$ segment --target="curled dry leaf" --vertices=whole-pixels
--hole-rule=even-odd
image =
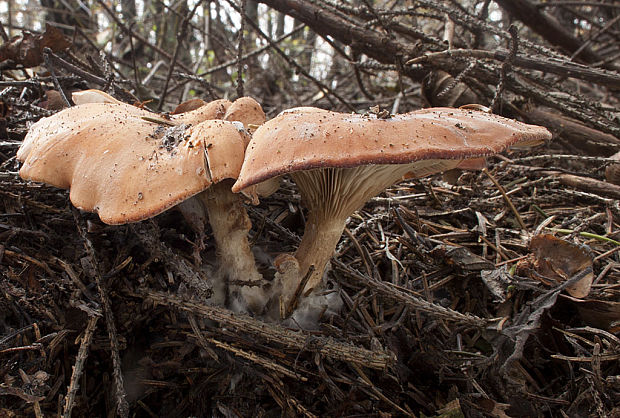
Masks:
[[[508,288],[512,283],[511,277],[508,272],[505,265],[499,268],[480,270],[481,278],[483,282],[494,297],[497,302],[502,303],[506,301],[508,296]]]
[[[437,411],[440,417],[459,417],[464,416],[460,403],[459,399],[454,399],[446,404],[443,408]]]
[[[589,267],[592,267],[592,257],[589,249],[584,245],[578,245],[549,234],[541,234],[532,238],[530,244],[531,257],[518,264],[518,269],[533,278],[544,282],[549,285],[563,282]],[[584,298],[589,294],[593,278],[593,273],[587,274],[573,286],[567,287],[567,293],[576,298]]]
[[[37,66],[43,62],[43,49],[47,47],[56,52],[61,51],[67,48],[71,45],[70,41],[66,38],[60,30],[50,25],[46,25],[45,33],[36,35],[28,31],[23,31],[22,34],[14,37],[7,42],[0,46],[0,62],[11,60],[16,65],[21,65],[27,68]]]
[[[504,403],[500,403],[492,399],[488,398],[483,398],[478,401],[477,406],[486,413],[490,416],[496,418],[509,418],[505,411],[509,409],[511,405]]]
[[[39,103],[39,106],[49,110],[62,110],[68,106],[58,91],[53,89],[49,90],[45,93],[46,100]]]

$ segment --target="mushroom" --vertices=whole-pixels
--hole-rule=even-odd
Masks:
[[[98,213],[102,221],[109,224],[120,224],[142,220],[156,215],[226,178],[235,179],[240,168],[245,140],[243,130],[229,122],[213,120],[189,127],[184,124],[170,126],[158,123],[149,112],[126,104],[90,103],[64,110],[33,125],[17,153],[17,158],[24,162],[19,174],[25,179],[44,182],[62,188],[70,189],[70,197],[75,206],[84,210]]]
[[[171,114],[170,123],[175,124],[197,124],[205,120],[218,119],[222,119],[231,103],[229,100],[217,100],[207,103],[200,99],[192,99],[179,104]],[[204,250],[205,230],[205,226],[207,221],[207,217],[204,206],[198,198],[189,198],[179,203],[176,207],[195,232],[197,237],[193,255],[196,262],[200,263],[200,251]],[[72,93],[73,102],[77,105],[89,103],[111,103],[127,105],[104,92],[96,89],[87,89],[89,90],[76,91]],[[142,117],[158,119],[161,116],[151,113],[141,115]]]
[[[207,120],[222,119],[232,104],[231,102],[225,99],[218,99],[186,112],[175,114],[171,116],[171,120],[177,123],[190,124],[196,124]]]
[[[233,289],[238,289],[241,299],[232,299],[233,309],[238,310],[245,310],[245,304],[254,312],[261,312],[268,298],[261,285],[263,277],[256,268],[255,260],[247,237],[251,226],[251,222],[244,207],[239,195],[231,192],[232,180],[214,186],[200,195],[200,201],[204,206],[208,214],[217,246],[221,268],[220,272],[224,277],[223,283],[230,283]],[[208,113],[210,118],[217,118],[232,122],[240,122],[248,133],[265,122],[266,117],[259,103],[249,97],[242,97],[232,103],[222,100],[216,100],[200,107],[190,112],[181,113],[175,116],[186,121],[201,117]],[[253,201],[257,200],[256,193],[262,196],[266,194],[259,186],[246,192]],[[220,111],[215,114],[208,109],[215,109],[219,106]],[[243,136],[246,140],[244,147],[249,141],[249,136]],[[213,225],[216,218],[218,223],[223,225]],[[194,204],[192,199],[185,205]],[[185,207],[185,212],[189,212],[189,208]],[[195,206],[191,213],[195,215]],[[242,283],[236,286],[235,282]]]
[[[205,120],[216,119],[222,119],[232,102],[225,99],[220,99],[207,103],[198,98],[188,100],[178,105],[172,113],[171,120],[187,124],[194,124],[199,123]],[[88,103],[103,103],[126,104],[118,100],[107,93],[96,89],[90,89],[72,92],[72,100],[76,105],[80,105]]]
[[[121,103],[90,103],[66,109],[33,125],[16,155],[24,163],[19,173],[24,179],[45,182],[57,187],[69,189],[72,203],[80,209],[98,213],[102,221],[109,224],[121,224],[150,218],[195,195],[206,205],[218,251],[220,264],[228,276],[255,281],[262,278],[256,269],[247,238],[249,221],[238,196],[229,191],[240,170],[245,147],[249,139],[240,123],[221,120],[206,120],[191,126],[187,123],[213,111],[223,116],[222,106],[229,107],[226,102],[219,102],[202,107],[169,120],[145,110]],[[253,300],[248,301],[251,310],[260,311],[264,302],[252,293]]]
[[[223,119],[229,121],[238,121],[243,123],[244,127],[248,132],[252,133],[258,126],[266,122],[266,116],[259,103],[251,97],[242,97],[234,101],[232,105],[228,107]]]
[[[283,112],[257,129],[247,148],[242,170],[232,190],[236,192],[273,177],[290,174],[298,186],[308,213],[303,238],[295,254],[299,264],[299,278],[303,277],[314,267],[302,294],[307,294],[321,282],[326,266],[343,231],[347,218],[368,200],[407,174],[419,178],[456,167],[464,160],[492,155],[522,141],[529,143],[548,139],[552,136],[546,129],[478,111],[463,109],[441,108],[425,109],[380,120],[374,115],[343,114],[312,108],[300,108]],[[284,284],[283,295],[287,304],[297,287],[297,283]]]
[[[249,97],[243,97],[236,100],[228,109],[223,119],[230,121],[238,121],[243,123],[246,130],[251,134],[261,125],[266,122],[266,116],[259,103]],[[267,197],[274,193],[279,188],[280,182],[279,178],[275,177],[258,184],[248,193],[252,198],[254,204],[258,203],[256,196]]]
[[[222,119],[231,103],[230,101],[223,99],[217,100],[207,103],[200,99],[192,99],[179,104],[172,113],[171,111],[170,123],[177,124],[185,124],[189,125],[196,124],[206,120],[218,119]],[[196,252],[200,251],[203,247],[202,243],[204,238],[204,226],[206,222],[206,217],[203,206],[198,199],[187,199],[178,204],[177,208],[199,236]],[[96,89],[88,89],[90,90],[77,91],[72,93],[72,98],[75,104],[79,105],[87,103],[108,103],[125,104],[106,93]],[[148,117],[158,118],[159,116],[150,112]],[[194,258],[198,258],[197,253]]]
[[[172,115],[184,113],[197,109],[207,104],[208,103],[198,98],[193,98],[195,99],[190,99],[183,102],[176,107],[170,114]]]
[[[89,103],[114,103],[119,104],[123,103],[107,93],[100,90],[94,89],[89,89],[85,90],[76,91],[72,92],[72,99],[75,105],[79,105]]]

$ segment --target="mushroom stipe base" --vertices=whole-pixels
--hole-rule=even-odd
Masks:
[[[257,270],[255,260],[248,239],[248,234],[251,228],[251,222],[243,205],[240,195],[231,192],[232,180],[224,180],[214,185],[199,195],[208,212],[209,219],[217,249],[217,254],[221,279],[225,283],[240,281],[249,282],[253,285],[240,286],[235,289],[240,295],[231,302],[235,311],[245,311],[249,310],[255,313],[261,313],[268,298],[262,286],[264,277]],[[221,293],[216,286],[215,303],[223,305],[227,296]]]

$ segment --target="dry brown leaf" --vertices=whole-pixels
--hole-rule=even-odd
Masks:
[[[488,260],[473,253],[468,249],[464,247],[460,247],[449,245],[441,245],[433,249],[431,254],[438,259],[443,259],[447,264],[456,266],[464,271],[470,271],[491,270],[495,268],[494,264]]]
[[[56,52],[66,49],[71,45],[70,41],[66,38],[60,30],[47,24],[44,34],[34,34],[28,31],[23,31],[22,34],[14,37],[7,42],[0,46],[0,63],[10,59],[14,65],[21,65],[27,68],[37,66],[43,62],[43,49],[47,47]]]
[[[542,234],[532,237],[530,244],[530,250],[534,256],[533,263],[530,259],[531,266],[535,272],[542,277],[535,275],[531,275],[536,279],[541,280],[548,279],[557,283],[562,283],[587,268],[592,266],[592,257],[588,248],[583,245],[577,245],[549,234]],[[572,296],[576,298],[585,298],[589,293],[594,276],[592,272],[586,275],[574,285],[566,288],[567,292]]]

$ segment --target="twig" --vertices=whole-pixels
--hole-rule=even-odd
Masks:
[[[524,157],[510,158],[514,162],[526,162],[540,160],[575,160],[587,162],[608,163],[618,162],[619,161],[610,158],[604,157],[575,155],[565,154],[543,154],[539,155],[533,155]],[[550,168],[542,168],[545,170],[550,170]]]
[[[471,314],[464,314],[442,306],[432,303],[401,290],[399,287],[388,282],[371,279],[360,273],[354,271],[341,262],[333,259],[330,261],[344,271],[363,282],[366,285],[371,287],[385,297],[393,299],[403,303],[415,309],[443,319],[454,321],[481,328],[486,327],[491,321],[476,316]]]
[[[165,51],[161,48],[151,43],[146,39],[140,35],[134,32],[125,25],[123,23],[118,17],[114,11],[102,0],[96,0],[99,4],[105,11],[126,34],[133,37],[138,40],[142,43],[155,51],[165,57],[170,61],[173,59],[172,55]],[[182,63],[178,63],[179,66],[189,73],[193,73],[191,69]],[[202,2],[198,2],[199,5]]]
[[[225,62],[219,65],[210,68],[201,73],[195,75],[183,73],[176,73],[175,75],[186,80],[183,80],[169,90],[173,91],[183,85],[189,80],[195,81],[204,86],[207,90],[207,92],[213,100],[218,98],[214,91],[216,87],[210,83],[203,77],[236,64],[238,60],[238,56],[236,58]],[[245,61],[271,48],[271,45],[268,44],[243,55],[241,60]],[[302,30],[307,25],[301,24],[295,27],[289,32],[274,40],[275,43],[279,43],[296,33]]]
[[[68,62],[55,54],[51,50],[46,54],[53,63],[58,66],[80,77],[89,82],[94,83],[100,86],[104,86],[107,82],[107,80],[103,78],[96,75],[90,73]]]
[[[237,356],[250,361],[270,371],[275,372],[300,381],[305,382],[309,379],[303,376],[302,376],[271,360],[258,355],[256,353],[248,352],[221,341],[219,341],[213,338],[207,338],[208,341],[218,347],[226,350]]]
[[[449,84],[442,90],[438,93],[436,95],[437,98],[444,96],[452,90],[468,76],[475,68],[477,64],[475,60],[472,60],[467,67],[451,80]]]
[[[130,226],[132,230],[146,247],[152,255],[158,258],[182,281],[199,297],[205,299],[210,297],[212,293],[209,279],[205,277],[203,273],[195,268],[186,260],[177,254],[162,241],[159,238],[159,230],[157,226],[154,222],[143,222],[139,224],[134,224]]]
[[[516,25],[511,25],[508,30],[512,38],[510,48],[510,53],[504,61],[500,69],[500,78],[496,88],[494,96],[489,106],[490,109],[495,110],[497,106],[501,107],[501,103],[500,103],[503,91],[505,87],[505,81],[507,74],[511,67],[517,54],[518,48],[518,31]]]
[[[595,33],[590,35],[588,40],[582,43],[582,45],[573,52],[570,58],[573,61],[582,51],[590,46],[593,40],[606,31],[620,20],[620,14],[611,19],[607,22],[605,26]]]
[[[161,111],[163,107],[168,90],[168,86],[176,64],[177,64],[178,55],[182,44],[187,36],[188,30],[188,25],[191,18],[194,14],[198,6],[203,2],[198,1],[190,12],[187,16],[183,18],[177,40],[172,58],[169,64],[168,72],[165,81],[164,85],[157,108],[157,111]]]
[[[550,356],[556,359],[569,361],[576,362],[592,362],[595,357],[591,357],[581,356],[579,357],[562,355],[560,354],[555,354]],[[616,361],[620,360],[620,354],[607,354],[605,355],[600,355],[599,358],[600,361]]]
[[[246,10],[247,0],[240,0],[240,11],[241,19],[238,37],[237,60],[237,84],[236,88],[237,92],[237,97],[239,98],[244,96],[243,66],[243,60],[242,60],[244,41],[244,37],[245,23],[248,18],[246,14]]]
[[[602,195],[616,199],[620,199],[620,186],[607,182],[594,179],[587,177],[568,174],[558,174],[558,178],[561,184],[601,195]]]
[[[88,352],[99,316],[94,315],[90,317],[85,330],[76,359],[67,394],[65,400],[63,415],[63,418],[70,418],[72,409],[74,405],[75,396],[79,388],[79,382],[86,360],[88,356]]]
[[[311,265],[305,275],[299,283],[291,299],[285,309],[284,314],[284,318],[288,318],[292,313],[295,308],[300,297],[308,281],[315,269],[315,265]]]
[[[191,327],[193,332],[201,346],[207,353],[214,360],[219,362],[219,358],[217,354],[207,343],[206,339],[203,335],[193,314],[188,314],[188,321]]]
[[[210,68],[201,73],[197,74],[197,76],[202,77],[213,73],[229,67],[237,62],[239,58],[237,56],[236,58],[225,62],[219,65]],[[285,34],[280,37],[273,40],[274,43],[279,43],[297,33],[307,26],[304,24],[300,24],[295,27],[289,32]],[[269,44],[262,47],[256,49],[242,56],[242,60],[246,60],[263,52],[268,49],[273,47]]]
[[[323,92],[335,97],[351,111],[357,110],[345,99],[325,84],[314,77],[305,69],[295,61],[290,58],[272,39],[263,32],[257,24],[256,24],[244,14],[242,16],[246,19],[247,23],[264,39],[267,41],[274,51],[278,53],[289,65],[294,67],[305,77],[314,83]],[[228,0],[228,2],[237,12],[241,13],[240,9],[236,6],[232,0]]]
[[[358,382],[367,387],[368,390],[378,398],[385,402],[404,416],[415,416],[402,408],[388,397],[383,394],[373,383],[365,374],[360,368],[355,365],[352,365],[352,368],[357,372],[359,377]]]
[[[246,332],[269,341],[302,351],[306,350],[339,360],[347,362],[353,362],[372,369],[383,369],[393,362],[390,354],[380,351],[372,351],[349,344],[336,341],[330,338],[308,335],[301,332],[294,332],[278,326],[263,322],[243,314],[237,314],[227,309],[186,300],[168,293],[146,290],[138,293],[143,297],[148,298],[160,305],[172,305],[182,310],[199,315],[220,323],[225,326],[234,328],[242,332]]]
[[[318,417],[311,412],[298,400],[285,390],[285,385],[277,376],[264,374],[261,376],[266,384],[267,389],[283,411],[285,411],[285,416],[303,416],[307,418],[316,418]]]
[[[603,236],[597,234],[591,233],[584,231],[576,231],[568,229],[558,228],[545,228],[551,231],[566,234],[571,234],[576,233],[581,236],[585,238],[595,239],[599,241],[606,242],[620,247],[620,242],[616,240]]]
[[[133,41],[133,37],[129,35],[129,39],[131,51],[132,64],[134,77],[134,81],[135,85],[134,88],[137,89],[140,84],[138,70],[136,62],[136,53]],[[133,22],[132,22],[129,29],[132,30]]]
[[[4,42],[9,42],[10,39],[8,35],[5,30],[4,26],[0,20],[0,36]]]
[[[505,201],[515,216],[522,230],[527,231],[527,228],[523,220],[518,211],[507,194],[505,190],[488,170],[485,168],[481,171],[486,174],[495,185],[498,189],[502,195]]]
[[[600,84],[606,85],[610,87],[620,87],[620,76],[616,73],[583,65],[578,63],[574,63],[567,60],[553,59],[542,56],[530,56],[516,55],[513,61],[513,66],[528,69],[542,71],[567,77],[571,77]],[[437,52],[432,52],[409,60],[405,64],[410,65],[430,63],[440,65],[446,62],[465,58],[469,59],[505,61],[512,52],[504,50],[491,51],[471,49],[454,49]]]
[[[26,326],[16,330],[4,336],[0,339],[0,347],[1,347],[7,343],[8,341],[24,332],[28,331],[34,327],[34,323],[30,325]]]
[[[111,347],[111,354],[116,395],[116,413],[123,418],[129,417],[129,405],[126,399],[126,395],[121,368],[121,364],[119,352],[119,346],[116,328],[110,302],[105,285],[100,271],[99,264],[95,256],[95,251],[91,242],[88,238],[81,224],[79,214],[76,208],[72,208],[76,225],[84,244],[94,269],[95,279],[103,307],[103,311]]]
[[[43,55],[46,66],[50,72],[54,85],[64,102],[67,107],[71,107],[73,104],[67,97],[64,90],[60,84],[55,73],[54,67],[51,62],[50,57],[52,53],[51,49],[47,47],[43,48]]]

